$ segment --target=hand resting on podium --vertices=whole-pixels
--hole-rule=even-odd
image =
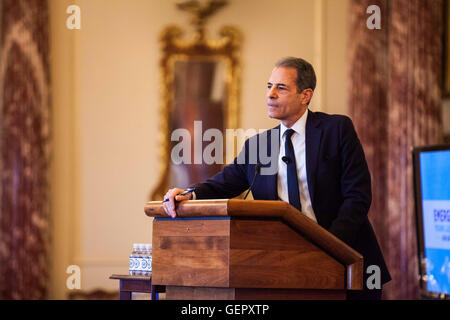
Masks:
[[[186,193],[186,190],[177,188],[172,188],[174,189],[169,189],[167,193],[164,196],[163,206],[165,213],[173,218],[177,217],[176,216],[175,205],[175,201],[177,201],[192,200],[193,198],[193,194],[194,193],[190,192],[184,195],[181,194]]]

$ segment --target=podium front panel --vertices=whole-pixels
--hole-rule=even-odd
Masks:
[[[230,217],[218,217],[216,218],[157,218],[153,221],[152,270],[153,284],[158,285],[224,287],[229,287],[229,265]]]

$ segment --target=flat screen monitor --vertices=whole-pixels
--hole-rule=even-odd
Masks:
[[[450,145],[419,147],[413,149],[413,160],[415,203],[416,214],[420,281],[422,296],[446,299],[450,298]]]

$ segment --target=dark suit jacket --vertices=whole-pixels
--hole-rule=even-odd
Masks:
[[[380,267],[381,273],[381,282],[385,283],[391,279],[381,251],[374,232],[367,216],[371,202],[371,180],[363,150],[350,118],[340,115],[329,115],[324,113],[308,111],[305,136],[307,179],[313,209],[319,224],[364,256],[364,271],[370,265],[376,265]],[[236,197],[249,188],[255,174],[256,161],[249,161],[249,142],[252,138],[260,142],[261,134],[247,140],[242,151],[246,159],[245,163],[239,164],[236,157],[233,163],[227,166],[220,172],[206,182],[194,185],[197,199],[226,198]],[[277,175],[260,175],[256,177],[252,192],[255,200],[279,200],[277,192]],[[274,130],[279,130],[279,126],[267,131],[267,140],[261,140],[267,144],[268,153],[272,153],[270,141],[272,136],[279,139],[279,134],[275,134]],[[275,154],[274,160],[278,161],[279,150],[274,150]],[[364,286],[368,275],[364,272]],[[267,167],[270,163],[262,165]]]

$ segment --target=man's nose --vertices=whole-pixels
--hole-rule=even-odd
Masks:
[[[272,99],[277,97],[277,94],[276,89],[274,86],[268,89],[268,91],[267,96]]]

